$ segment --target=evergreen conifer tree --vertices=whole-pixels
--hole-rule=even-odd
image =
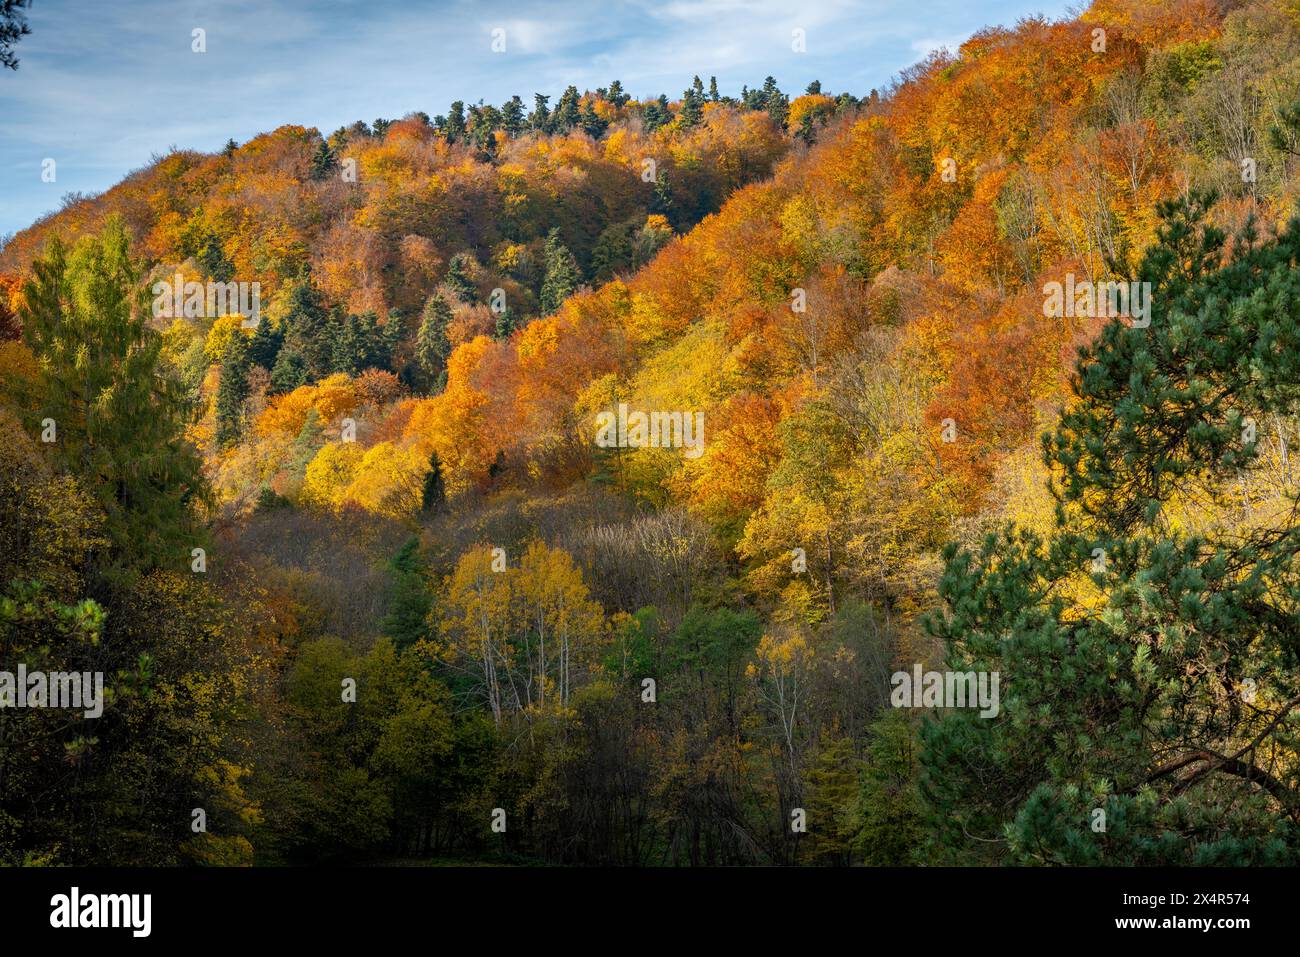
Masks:
[[[1001,702],[996,718],[963,708],[945,709],[923,727],[923,786],[942,845],[954,860],[990,859],[1037,864],[1294,864],[1300,857],[1300,799],[1287,758],[1295,750],[1294,714],[1300,703],[1295,637],[1300,631],[1300,525],[1293,509],[1277,528],[1191,527],[1177,515],[1189,502],[1222,507],[1235,498],[1239,478],[1255,463],[1259,440],[1254,423],[1300,411],[1300,220],[1263,242],[1249,225],[1235,243],[1205,222],[1210,199],[1197,195],[1161,206],[1164,223],[1137,272],[1136,283],[1149,283],[1149,326],[1115,319],[1080,353],[1071,401],[1043,445],[1058,502],[1055,526],[1047,537],[1011,525],[973,550],[948,549],[940,589],[947,611],[930,625],[945,643],[950,670],[999,673]]]
[[[576,290],[580,278],[576,261],[566,246],[561,242],[558,227],[551,230],[546,241],[544,254],[545,272],[540,295],[540,302],[543,313],[548,314],[554,312],[564,300]]]
[[[162,338],[150,328],[151,298],[140,268],[131,258],[126,226],[119,217],[110,217],[100,235],[82,237],[70,252],[55,238],[34,263],[19,312],[28,346],[42,358],[30,403],[33,430],[40,432],[52,425],[55,440],[47,445],[57,467],[75,476],[103,508],[114,549],[111,572],[184,567],[196,538],[193,507],[206,492],[198,455],[184,436],[191,411],[182,386],[168,377],[160,358]]]

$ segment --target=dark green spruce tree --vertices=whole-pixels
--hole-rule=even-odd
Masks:
[[[272,322],[259,318],[257,326],[249,344],[249,358],[251,363],[269,371],[274,369],[284,338],[280,327]]]
[[[529,123],[533,130],[540,133],[550,133],[553,128],[550,110],[548,106],[550,96],[535,93],[535,109],[529,116]]]
[[[577,263],[569,250],[561,241],[558,226],[550,231],[544,248],[544,277],[540,292],[540,304],[544,314],[553,313],[565,299],[575,291],[580,280]]]
[[[789,110],[789,97],[780,91],[774,78],[768,75],[761,92],[763,107],[775,123],[784,129],[787,121]]]
[[[429,616],[433,606],[432,591],[422,572],[419,537],[411,536],[389,563],[388,611],[380,622],[380,633],[391,639],[398,650],[409,647],[428,635],[430,630]]]
[[[643,121],[647,132],[652,132],[673,121],[673,115],[666,96],[661,94],[656,100],[652,101],[643,109]]]
[[[598,140],[604,134],[608,127],[608,122],[597,114],[591,102],[587,102],[583,107],[580,116],[580,124],[583,130],[594,139]]]
[[[456,101],[451,104],[450,109],[443,128],[447,143],[455,143],[464,139],[466,132],[466,121],[464,105],[463,101]]]
[[[249,397],[248,374],[251,365],[249,339],[237,330],[230,338],[222,358],[216,404],[216,437],[218,445],[224,448],[234,444],[238,441],[242,432],[244,402]]]
[[[436,452],[430,456],[429,469],[425,476],[423,484],[421,510],[427,515],[435,515],[445,512],[447,508],[447,498],[445,481],[440,460]]]
[[[275,363],[270,372],[271,392],[275,394],[288,392],[308,383],[310,377],[306,362],[300,353],[292,348],[282,348],[278,353]]]
[[[579,95],[575,86],[569,85],[562,94],[552,115],[552,122],[553,128],[556,132],[565,133],[573,129],[578,123],[580,118],[579,103]]]
[[[364,352],[364,346],[356,316],[345,314],[336,306],[329,319],[328,332],[330,358],[329,363],[329,371],[333,373],[343,373],[354,377],[360,370]]]
[[[444,278],[443,282],[452,292],[459,301],[465,303],[475,303],[478,299],[478,291],[470,276],[467,262],[468,254],[461,253],[453,256],[448,265],[448,270]]]
[[[522,134],[527,128],[527,122],[525,110],[521,99],[517,94],[501,107],[501,115],[502,127],[511,138],[516,137]]]
[[[687,128],[696,126],[703,120],[703,96],[693,88],[688,88],[683,95],[682,104],[678,116],[678,121],[681,126]]]
[[[308,381],[319,380],[332,371],[334,344],[329,316],[316,289],[308,278],[296,282],[291,291],[285,320],[285,347],[281,352],[281,360],[293,362],[285,353],[296,354],[301,361]]]
[[[446,374],[446,362],[450,352],[450,344],[447,333],[447,328],[452,316],[450,308],[440,296],[435,295],[430,297],[424,309],[421,324],[416,336],[414,359],[422,379],[421,385],[428,391],[437,391]]]
[[[516,318],[513,312],[507,307],[502,309],[495,317],[494,338],[499,339],[508,339],[512,334],[516,327]]]
[[[324,179],[338,167],[337,157],[327,141],[322,139],[311,159],[310,175],[313,180],[319,181]]]
[[[656,177],[648,206],[649,213],[663,215],[676,226],[676,211],[673,200],[671,186],[666,172],[661,169]]]

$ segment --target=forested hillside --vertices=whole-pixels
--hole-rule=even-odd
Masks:
[[[0,588],[0,660],[105,673],[110,695],[102,718],[13,711],[0,719],[0,863],[294,863],[449,859],[608,864],[1295,863],[1300,859],[1298,525],[1290,453],[1296,429],[1300,232],[1300,7],[1292,0],[1099,0],[1076,19],[990,28],[910,69],[887,91],[783,93],[773,77],[728,96],[697,76],[678,96],[635,101],[620,86],[357,124],[330,133],[289,125],[214,155],[172,151],[98,197],[77,197],[0,248]],[[895,706],[890,676],[915,666],[1000,673],[1000,713]],[[1050,285],[1109,282],[1151,291],[1144,320],[1046,304]],[[698,445],[600,440],[600,417],[653,410],[703,424]],[[260,314],[158,309],[181,283],[258,283]]]

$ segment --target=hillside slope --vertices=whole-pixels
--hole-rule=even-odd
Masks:
[[[772,80],[731,100],[695,81],[679,101],[629,102],[616,85],[525,110],[519,101],[319,133],[287,126],[214,156],[178,152],[25,230],[0,250],[0,423],[16,440],[0,458],[0,637],[15,653],[109,673],[114,707],[100,731],[23,714],[20,798],[0,793],[0,861],[294,863],[451,855],[519,855],[553,862],[611,864],[1293,863],[1300,858],[1295,659],[1300,534],[1295,524],[1293,344],[1300,339],[1300,229],[1283,229],[1300,195],[1300,11],[1292,0],[1100,0],[1076,19],[991,28],[919,64],[883,93],[785,96]],[[181,271],[183,281],[259,282],[261,313],[155,315],[152,289]],[[898,679],[939,667],[1003,682],[984,710],[897,695]],[[1123,309],[1108,315],[1089,283],[1124,282]],[[191,808],[211,807],[212,833],[190,832]]]

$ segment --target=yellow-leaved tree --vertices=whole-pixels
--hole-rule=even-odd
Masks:
[[[465,552],[446,581],[437,641],[425,643],[424,650],[474,678],[498,725],[508,713],[566,706],[573,691],[598,669],[605,630],[605,614],[592,597],[577,565],[566,551],[534,541],[528,545],[518,565],[510,566],[505,549],[482,545]]]

